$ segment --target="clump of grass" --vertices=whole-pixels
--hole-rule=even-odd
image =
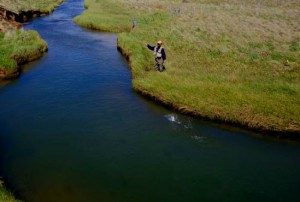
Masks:
[[[104,0],[99,1],[86,0],[85,4],[88,9],[80,16],[76,17],[74,21],[82,26],[105,31],[122,32],[118,38],[118,44],[124,53],[129,56],[132,69],[133,88],[140,92],[156,98],[184,112],[215,120],[220,120],[258,130],[273,131],[284,133],[300,133],[300,56],[299,5],[296,0],[292,0],[284,4],[266,3],[259,5],[249,0],[244,1],[230,0],[199,1],[191,0],[186,3],[179,1],[116,0],[112,1]],[[142,46],[144,41],[155,43],[159,39],[165,41],[165,46],[168,56],[166,65],[167,69],[163,74],[153,71],[153,60],[151,52]],[[133,17],[136,17],[137,25],[134,29],[130,29]]]
[[[11,28],[15,27],[10,24],[11,23],[1,18],[0,25],[4,23],[8,24],[4,26],[0,26],[0,28],[11,27],[10,29],[0,33],[0,79],[6,78],[10,78],[10,74],[18,75],[18,65],[28,62],[32,61],[40,57],[43,53],[47,51],[47,45],[45,41],[40,38],[39,34],[35,31],[14,30]],[[5,9],[14,12],[18,14],[20,13],[30,11],[28,12],[36,11],[42,13],[49,13],[53,11],[55,7],[61,4],[63,0],[2,0],[0,2],[0,6]]]
[[[22,202],[20,201],[15,199],[13,195],[8,191],[7,191],[3,185],[3,183],[0,179],[0,201],[3,202]]]
[[[45,41],[41,39],[39,34],[35,31],[31,30],[27,31],[21,30],[9,30],[5,32],[0,32],[0,70],[5,73],[14,72],[19,67],[17,66],[26,62],[32,61],[40,57],[47,49],[47,45]]]

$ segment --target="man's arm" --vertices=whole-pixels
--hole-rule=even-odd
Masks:
[[[155,47],[156,46],[152,46],[147,43],[145,43],[145,46],[149,49],[153,51]]]

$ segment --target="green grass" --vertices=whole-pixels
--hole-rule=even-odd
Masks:
[[[85,4],[88,10],[73,20],[84,27],[106,31],[121,32],[118,37],[118,45],[130,58],[130,63],[132,68],[133,88],[140,92],[153,96],[181,111],[214,120],[220,120],[253,129],[286,133],[300,133],[300,39],[298,13],[300,8],[296,1],[292,0],[281,5],[273,4],[263,5],[259,8],[251,1],[244,1],[242,5],[233,0],[197,1],[190,1],[186,3],[166,1],[102,0],[86,0]],[[143,46],[144,41],[154,44],[160,39],[164,40],[167,53],[166,71],[162,73],[154,72],[152,53]],[[170,18],[170,7],[176,8],[181,7],[182,15],[180,16],[174,12]],[[137,18],[137,26],[134,30],[130,30],[132,17]]]
[[[47,51],[47,45],[45,41],[41,39],[39,35],[36,31],[12,30],[7,30],[3,32],[0,32],[0,79],[6,78],[10,78],[12,74],[17,75],[18,67],[21,64],[32,61],[40,57],[43,53]],[[64,0],[0,0],[0,6],[8,10],[16,12],[29,11],[38,11],[44,13],[49,13],[53,11],[55,7],[61,4]],[[3,19],[0,23],[10,23]],[[13,27],[12,25],[7,27]]]
[[[59,5],[64,1],[62,0],[0,0],[0,6],[2,6],[9,10],[16,12],[27,11],[39,11],[43,13],[50,13]]]
[[[4,188],[2,181],[0,181],[0,201],[3,202],[21,202],[18,200],[16,200],[12,194]]]
[[[47,45],[45,41],[40,38],[39,34],[35,31],[31,30],[27,31],[21,30],[11,30],[4,32],[0,32],[0,70],[7,72],[13,71],[17,68],[19,64],[22,64],[26,62],[32,61],[40,57],[47,49]]]

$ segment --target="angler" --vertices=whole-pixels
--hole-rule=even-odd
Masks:
[[[145,43],[145,46],[149,48],[148,49],[152,50],[155,57],[155,66],[156,70],[160,71],[161,73],[164,69],[165,71],[164,63],[166,60],[166,54],[164,49],[162,45],[163,45],[163,43],[162,41],[158,41],[156,46],[152,46],[147,43]]]

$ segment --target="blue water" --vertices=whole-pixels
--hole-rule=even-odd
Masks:
[[[31,21],[24,28],[37,30],[48,43],[49,52],[39,60],[25,66],[20,78],[0,88],[0,175],[4,177],[9,187],[19,198],[29,202],[91,202],[114,201],[262,201],[298,201],[300,197],[300,145],[255,137],[247,132],[202,122],[175,113],[153,103],[134,93],[131,88],[131,75],[128,65],[116,48],[117,35],[113,34],[95,32],[83,29],[73,23],[72,19],[83,11],[83,0],[68,0],[51,15]]]

